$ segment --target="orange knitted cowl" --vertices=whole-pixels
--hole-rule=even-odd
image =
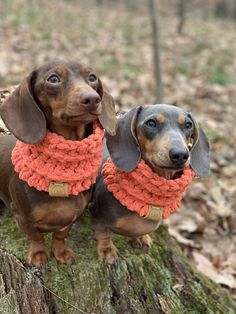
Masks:
[[[162,218],[165,219],[180,206],[180,202],[182,198],[182,194],[190,184],[195,174],[191,168],[184,169],[182,174],[179,178],[168,180],[159,176],[151,170],[151,168],[142,159],[135,169],[128,173],[122,171],[117,168],[109,158],[103,167],[102,173],[105,178],[104,181],[109,191],[113,194],[115,198],[119,200],[122,205],[126,206],[129,210],[137,212],[140,216],[144,216],[147,214],[149,205],[157,206],[163,208]]]
[[[18,171],[20,179],[27,182],[30,187],[33,187],[40,191],[49,192],[49,187],[52,182],[67,183],[68,194],[75,195],[90,188],[93,183],[95,183],[102,157],[102,143],[104,136],[104,132],[100,124],[96,121],[93,125],[93,133],[86,138],[80,141],[66,140],[64,137],[48,131],[43,141],[38,144],[26,144],[18,140],[12,152],[12,162],[17,173]]]

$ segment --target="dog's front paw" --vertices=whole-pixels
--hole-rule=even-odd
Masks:
[[[47,263],[48,261],[49,255],[48,250],[44,243],[32,242],[30,244],[27,260],[27,263],[36,267],[39,267]]]
[[[53,254],[57,261],[61,263],[70,265],[75,263],[76,257],[75,259],[75,254],[72,249],[65,244],[64,241],[55,241],[54,239],[53,245],[53,249],[52,247]]]
[[[100,260],[106,260],[104,261],[111,265],[115,263],[117,261],[118,257],[118,251],[116,247],[112,244],[111,246],[105,247],[99,247],[97,248],[98,256]]]
[[[147,234],[139,237],[134,238],[131,242],[133,247],[138,248],[146,247],[150,248],[152,245],[153,241],[151,237]]]

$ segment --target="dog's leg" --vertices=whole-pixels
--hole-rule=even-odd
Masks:
[[[131,241],[133,247],[137,248],[146,247],[150,248],[151,247],[153,242],[151,237],[147,234],[145,234],[145,235],[133,238]]]
[[[44,242],[44,240],[43,236],[39,231],[38,234],[32,238],[31,236],[29,239],[29,247],[27,261],[30,265],[35,265],[33,266],[39,267],[42,265],[47,263],[48,262],[49,254],[48,250]]]
[[[16,222],[19,228],[26,234],[29,241],[29,246],[27,259],[27,263],[34,266],[39,267],[44,264],[48,263],[49,254],[48,250],[44,242],[44,238],[42,233],[37,229],[32,226],[31,222],[27,222],[22,223],[22,221],[18,219],[18,221],[16,218]]]
[[[102,260],[104,259],[107,263],[112,264],[118,259],[118,251],[114,244],[113,243],[111,237],[111,232],[107,229],[106,229],[102,231],[98,230],[95,230],[95,235],[97,242],[97,253],[100,260]]]
[[[65,243],[65,239],[67,236],[71,228],[71,226],[70,226],[65,229],[65,230],[53,233],[52,242],[52,248],[53,254],[57,260],[58,261],[61,263],[66,264],[73,264],[75,261],[75,254],[71,248]]]

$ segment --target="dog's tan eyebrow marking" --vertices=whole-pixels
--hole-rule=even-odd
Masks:
[[[96,73],[94,71],[89,68],[85,66],[83,66],[80,68],[80,72],[82,76],[87,76],[89,72],[90,73],[91,72],[92,73]]]
[[[157,114],[156,118],[159,123],[163,124],[165,121],[165,117],[161,114]]]
[[[56,69],[57,74],[61,76],[63,76],[65,73],[65,68],[62,66],[57,66]]]
[[[179,124],[184,124],[186,120],[185,116],[183,115],[179,115],[177,121]]]

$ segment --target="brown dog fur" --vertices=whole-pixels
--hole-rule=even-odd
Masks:
[[[12,208],[17,224],[29,240],[28,263],[38,267],[48,261],[49,253],[43,238],[44,233],[52,232],[52,251],[55,257],[59,262],[69,264],[73,263],[75,259],[75,253],[65,244],[65,239],[68,234],[73,223],[83,212],[91,198],[91,190],[84,191],[77,196],[71,196],[64,198],[50,197],[48,193],[39,191],[30,187],[24,182],[20,180],[11,163],[11,153],[17,138],[26,143],[34,144],[40,142],[43,138],[47,129],[71,140],[81,140],[92,133],[92,123],[95,119],[99,119],[103,126],[109,133],[114,135],[116,126],[115,107],[113,99],[103,88],[101,81],[92,69],[78,62],[71,62],[57,61],[45,65],[33,71],[5,101],[0,107],[2,119],[13,135],[0,134],[0,197],[8,208]]]

